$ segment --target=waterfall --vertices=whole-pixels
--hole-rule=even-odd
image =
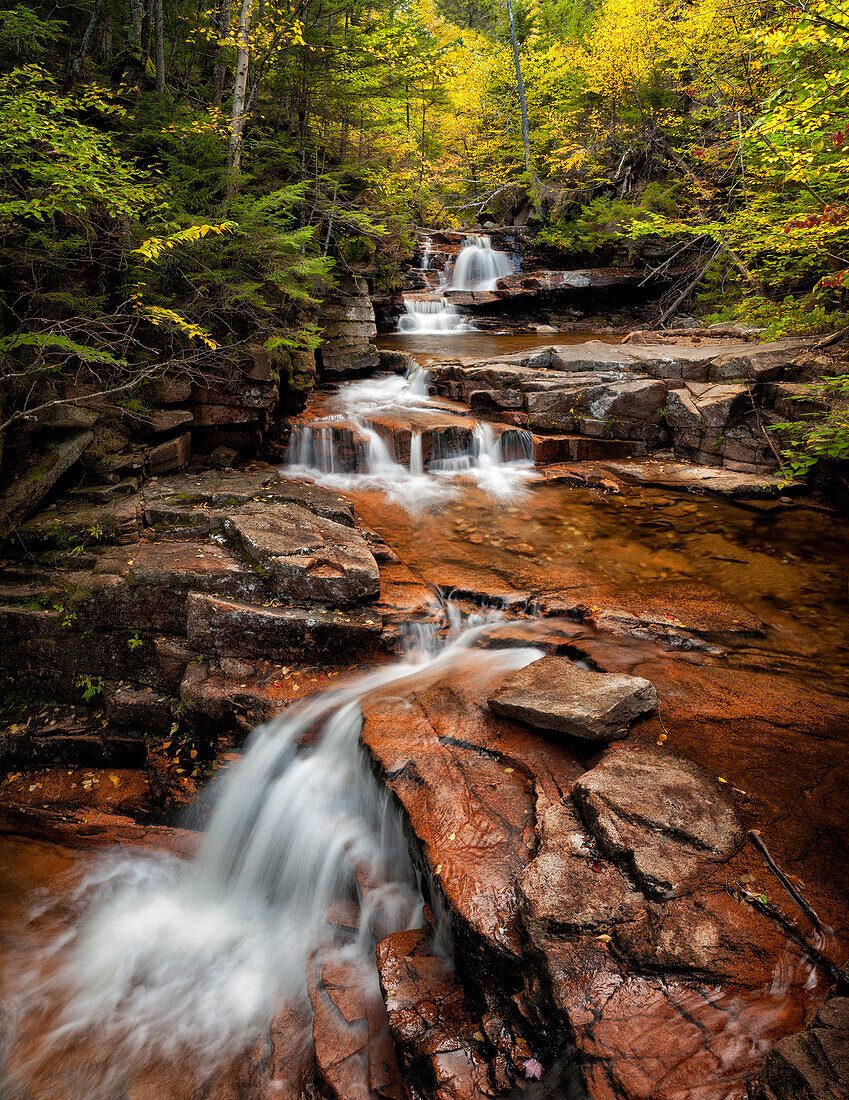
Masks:
[[[411,435],[410,450],[410,473],[413,478],[423,476],[423,444],[421,432],[416,432]]]
[[[457,257],[450,275],[446,276],[446,270],[440,273],[440,298],[404,298],[405,313],[398,320],[398,331],[403,334],[432,335],[475,331],[474,325],[462,317],[456,307],[444,296],[451,291],[489,291],[495,289],[498,279],[513,273],[514,269],[510,257],[505,253],[494,250],[489,236],[467,238]],[[421,270],[427,272],[431,263],[431,238],[426,238]]]
[[[398,332],[419,335],[475,331],[474,326],[461,316],[457,308],[444,299],[424,299],[406,298],[404,302],[405,313],[398,320]]]
[[[456,259],[452,274],[446,290],[451,291],[489,291],[495,289],[498,279],[514,273],[513,265],[507,254],[493,250],[491,240],[488,236],[468,238]]]
[[[338,490],[379,489],[413,513],[453,497],[464,478],[491,494],[503,499],[520,493],[534,475],[532,435],[527,431],[512,428],[498,429],[483,423],[476,424],[469,445],[458,445],[456,424],[444,422],[445,409],[428,394],[429,374],[413,361],[405,376],[392,375],[342,384],[333,402],[341,411],[292,428],[282,475],[308,479]],[[409,467],[397,460],[395,425],[399,434],[410,432]],[[424,461],[426,434],[429,442],[429,461]],[[433,427],[427,427],[427,418],[433,418]]]
[[[317,948],[355,969],[368,989],[376,984],[374,945],[384,935],[423,924],[422,902],[395,802],[374,777],[358,742],[362,724],[361,700],[391,683],[394,695],[404,695],[458,673],[493,682],[542,655],[537,648],[473,649],[492,614],[464,623],[446,621],[439,652],[431,629],[418,635],[422,649],[345,687],[315,696],[254,731],[242,760],[220,785],[211,820],[194,861],[137,851],[105,854],[94,860],[79,893],[85,914],[47,949],[39,977],[21,990],[14,1012],[7,1017],[7,1041],[13,1042],[12,1027],[46,1003],[56,1009],[55,1025],[46,1042],[28,1051],[25,1071],[37,1080],[44,1061],[53,1069],[64,1055],[74,1060],[74,1095],[99,1100],[128,1095],[127,1086],[149,1066],[189,1058],[207,1075],[265,1035],[272,1017],[284,1005],[307,1015],[306,970]],[[79,1043],[96,1045],[98,1058],[79,1058]],[[333,907],[341,905],[356,916],[339,922]]]

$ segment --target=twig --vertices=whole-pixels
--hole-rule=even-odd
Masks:
[[[822,930],[823,926],[817,914],[786,874],[782,871],[773,858],[761,836],[758,830],[752,829],[748,831],[748,836],[753,845],[763,858],[769,869],[817,930]]]

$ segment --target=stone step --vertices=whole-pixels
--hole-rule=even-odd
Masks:
[[[261,606],[199,593],[190,593],[188,600],[188,643],[199,652],[227,656],[267,657],[270,653],[281,660],[321,660],[333,664],[344,663],[353,656],[361,657],[372,653],[376,648],[383,628],[378,613],[326,610],[314,608]]]
[[[545,466],[556,463],[621,459],[633,457],[645,452],[645,446],[635,441],[624,440],[596,439],[575,435],[550,435],[533,433],[534,458],[536,466]]]

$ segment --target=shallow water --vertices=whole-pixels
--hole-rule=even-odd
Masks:
[[[535,348],[557,345],[572,345],[592,340],[599,340],[606,343],[619,344],[624,339],[621,334],[587,332],[579,333],[523,334],[468,330],[469,331],[434,334],[400,333],[378,335],[374,342],[376,347],[407,352],[415,357],[424,368],[432,363],[457,357],[486,358],[514,353]]]

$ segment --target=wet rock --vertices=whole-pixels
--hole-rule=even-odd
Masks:
[[[546,656],[509,677],[488,700],[490,708],[496,713],[540,729],[551,730],[590,740],[607,740],[628,735],[628,725],[657,706],[657,696],[651,683],[644,679],[618,674],[605,674],[581,669],[564,657]]]
[[[5,538],[14,530],[15,526],[31,512],[61,477],[80,459],[93,437],[91,431],[83,429],[71,433],[49,443],[29,469],[8,486],[0,499],[0,538]]]
[[[224,519],[224,528],[228,535],[239,542],[246,553],[268,572],[277,595],[306,601],[313,600],[338,604],[350,604],[377,597],[380,592],[380,578],[377,564],[364,539],[356,530],[314,515],[306,509],[292,505],[272,504],[258,512],[237,513]]]
[[[578,809],[602,851],[615,860],[622,860],[648,895],[670,898],[679,895],[704,874],[706,863],[727,861],[743,841],[742,828],[731,800],[704,770],[691,762],[643,750],[638,753],[625,748],[608,750],[598,765],[577,780],[573,794]]]
[[[432,889],[440,895],[450,913],[457,939],[484,973],[501,976],[522,966],[524,947],[518,920],[516,879],[531,859],[535,844],[533,817],[535,804],[557,801],[583,769],[571,752],[492,714],[485,703],[493,685],[505,673],[483,673],[471,657],[468,671],[458,667],[450,689],[440,684],[426,684],[407,701],[390,694],[370,699],[363,708],[365,720],[361,739],[384,783],[396,796],[417,839],[418,854]]]
[[[805,1030],[781,1040],[770,1053],[763,1068],[761,1079],[765,1100],[839,1100],[849,1095],[849,996],[832,996],[821,1008]]]
[[[264,657],[272,653],[277,659],[317,659],[337,663],[344,661],[354,654],[364,656],[374,651],[383,626],[376,614],[297,608],[267,607],[190,592],[188,599],[188,636],[190,644],[199,652],[231,656]]]
[[[377,964],[391,1033],[398,1050],[407,1089],[436,1100],[470,1100],[477,1097],[496,1096],[499,1092],[490,1079],[485,1055],[485,1037],[473,1015],[462,986],[445,958],[434,951],[428,930],[414,930],[387,935],[377,946]]]
[[[365,976],[354,964],[333,958],[331,951],[321,951],[314,959],[309,978],[309,995],[313,1010],[313,1037],[318,1075],[335,1100],[373,1100],[374,1096],[403,1100],[403,1088],[391,1044],[383,1043],[379,1052],[377,1046],[382,1015],[385,1026],[385,1011],[375,991],[365,989]],[[372,1053],[372,1038],[375,1042],[374,1057]],[[372,1089],[372,1079],[378,1088]],[[383,1065],[372,1064],[379,1060]]]

